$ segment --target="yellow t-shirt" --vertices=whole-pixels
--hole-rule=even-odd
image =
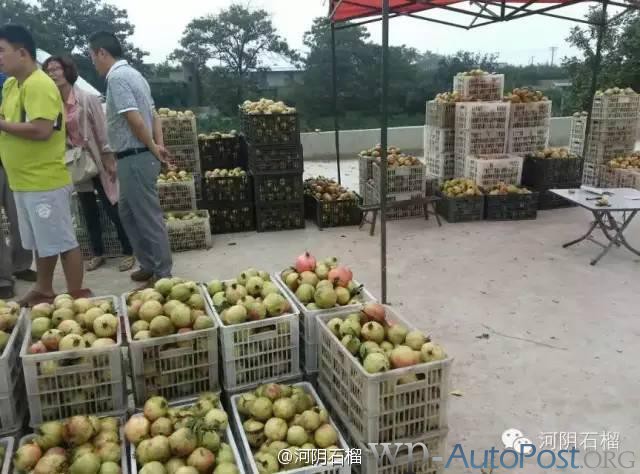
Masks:
[[[5,132],[0,132],[0,156],[8,177],[10,188],[14,191],[49,191],[71,184],[71,179],[64,162],[65,149],[65,129],[62,97],[54,83],[42,70],[36,70],[20,86],[15,78],[8,78],[3,87],[0,113],[8,122],[19,123],[42,119],[54,121],[54,133],[46,141],[37,141],[20,138]]]

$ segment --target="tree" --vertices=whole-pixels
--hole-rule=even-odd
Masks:
[[[77,63],[80,74],[98,88],[102,88],[103,82],[97,76],[88,56],[88,40],[91,34],[100,30],[112,31],[121,41],[127,58],[137,67],[142,67],[142,60],[147,53],[134,46],[129,39],[134,32],[134,26],[129,22],[127,12],[101,0],[38,0],[34,3],[28,3],[22,0],[0,0],[1,23],[9,22],[23,24],[31,30],[38,46],[52,54],[71,54]]]
[[[240,5],[234,4],[216,15],[209,15],[192,20],[187,26],[180,42],[182,47],[174,52],[171,59],[194,62],[202,71],[212,60],[227,73],[236,86],[233,99],[236,105],[242,100],[244,89],[248,81],[249,73],[258,69],[264,65],[264,60],[270,55],[275,55],[295,62],[299,60],[298,54],[288,46],[287,42],[278,35],[269,15],[265,10],[250,10]]]

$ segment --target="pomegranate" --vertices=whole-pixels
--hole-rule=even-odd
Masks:
[[[150,422],[145,416],[141,415],[133,415],[127,422],[124,429],[125,435],[128,441],[136,445],[145,438],[149,436],[150,428]]]
[[[407,367],[415,365],[420,362],[420,352],[414,350],[407,346],[401,345],[395,348],[391,351],[390,360],[392,368],[396,368]]]
[[[339,286],[346,288],[352,280],[353,276],[352,271],[345,266],[338,266],[330,270],[328,274],[328,280],[333,282]]]
[[[62,443],[63,428],[62,423],[51,421],[44,423],[38,428],[35,440],[39,447],[44,451],[54,448]]]
[[[205,474],[211,471],[213,467],[215,462],[215,458],[214,454],[210,451],[204,448],[196,448],[187,459],[187,465],[193,467],[198,470],[198,473]]]
[[[338,440],[337,432],[333,426],[329,424],[324,424],[316,430],[314,435],[315,445],[320,448],[323,449],[336,444]]]
[[[154,396],[149,399],[145,402],[144,409],[144,415],[148,420],[152,422],[158,419],[167,415],[168,409],[168,403],[166,399],[158,396]]]
[[[62,436],[67,443],[72,446],[79,446],[89,441],[95,434],[92,424],[88,417],[84,416],[73,416],[64,422]]]
[[[188,428],[180,428],[168,437],[172,455],[179,457],[187,457],[198,447],[198,440],[195,434]]]
[[[20,447],[17,451],[13,459],[14,467],[23,472],[30,471],[38,462],[42,456],[42,451],[38,445],[34,443],[29,443]]]
[[[384,325],[386,316],[385,309],[383,305],[376,303],[368,303],[363,307],[362,311],[365,315],[369,321],[374,321]]]
[[[35,474],[46,474],[67,472],[67,460],[65,455],[54,453],[49,455],[43,456],[38,462],[31,473]]]
[[[295,268],[298,273],[301,273],[307,271],[314,272],[316,265],[316,260],[308,251],[297,257],[295,265]]]

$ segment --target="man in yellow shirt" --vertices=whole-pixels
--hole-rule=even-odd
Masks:
[[[4,85],[0,110],[0,156],[15,198],[19,225],[23,247],[36,252],[37,280],[34,287],[20,302],[26,306],[54,300],[53,275],[60,254],[69,294],[76,298],[90,295],[90,291],[82,288],[83,272],[82,256],[75,235],[72,223],[70,202],[72,189],[70,176],[64,164],[65,140],[63,105],[58,89],[50,78],[38,68],[35,58],[36,48],[32,36],[24,27],[8,25],[0,29],[0,70],[9,76]]]

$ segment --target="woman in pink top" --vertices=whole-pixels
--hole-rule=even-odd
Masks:
[[[105,263],[102,235],[102,226],[100,221],[98,204],[96,198],[100,200],[109,218],[115,226],[125,259],[119,265],[119,271],[129,271],[135,264],[135,260],[130,242],[121,224],[117,208],[118,188],[116,173],[116,160],[107,143],[106,120],[100,99],[96,96],[87,93],[75,85],[78,75],[75,64],[70,58],[52,56],[45,61],[43,68],[59,88],[65,107],[67,134],[67,143],[69,147],[86,147],[99,170],[99,175],[87,182],[75,185],[84,218],[86,222],[94,257],[87,264],[87,271],[95,270]]]

